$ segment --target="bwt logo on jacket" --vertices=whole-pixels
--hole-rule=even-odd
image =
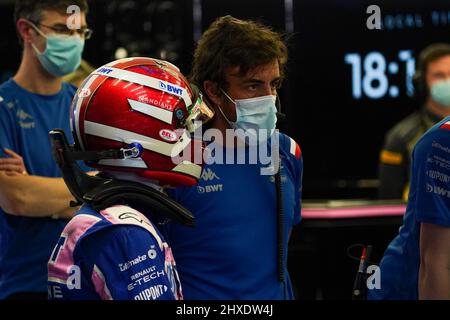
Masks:
[[[428,183],[426,185],[427,192],[436,194],[441,196],[445,196],[448,198],[450,198],[450,191],[440,187],[434,185],[434,186]]]

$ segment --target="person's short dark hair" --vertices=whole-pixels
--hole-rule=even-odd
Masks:
[[[422,50],[419,56],[418,65],[414,79],[416,83],[416,90],[422,91],[420,92],[427,95],[428,90],[426,84],[426,79],[425,79],[429,64],[445,56],[450,56],[450,44],[446,43],[435,43],[428,46]]]
[[[87,13],[88,7],[87,0],[21,0],[15,0],[14,17],[15,25],[20,18],[24,18],[31,21],[35,23],[40,22],[44,10],[48,10],[55,11],[65,14],[67,13],[67,8],[72,5],[75,5],[79,7],[81,12]],[[23,41],[18,34],[20,44],[22,45]]]
[[[258,66],[269,63],[276,59],[279,64],[281,78],[283,77],[288,55],[288,50],[280,34],[257,22],[249,20],[240,20],[228,15],[217,19],[210,26],[203,34],[195,51],[192,69],[190,76],[190,81],[202,88],[204,81],[209,80],[215,82],[222,87],[226,89],[228,85],[225,78],[225,68],[239,66],[241,75],[245,75],[250,70]]]

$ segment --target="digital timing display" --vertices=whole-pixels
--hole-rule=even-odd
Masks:
[[[352,96],[356,99],[360,99],[364,96],[371,99],[379,99],[388,96],[392,98],[398,98],[401,90],[411,97],[414,93],[413,78],[415,71],[415,59],[411,50],[399,50],[397,57],[397,61],[387,61],[386,57],[381,52],[373,51],[363,56],[357,53],[349,53],[344,56],[344,61],[351,66],[351,72],[352,76],[351,85]],[[404,64],[404,73],[400,83],[394,85],[390,80],[390,76],[399,74],[399,64]]]
[[[339,1],[333,0],[304,0],[293,2],[293,33],[289,39],[290,53],[286,80],[283,85],[282,104],[287,117],[281,128],[298,141],[302,149],[305,164],[303,192],[306,198],[367,197],[367,193],[356,193],[368,186],[372,186],[372,197],[376,184],[379,154],[387,131],[403,118],[421,107],[415,93],[413,79],[420,51],[430,44],[438,42],[450,42],[450,0],[386,0],[382,1],[354,0]],[[370,5],[376,5],[380,10],[379,29],[369,29],[372,15],[366,11]]]

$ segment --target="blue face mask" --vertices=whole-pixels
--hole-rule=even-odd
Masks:
[[[227,119],[220,107],[218,108],[231,127],[237,129],[242,129],[247,132],[251,128],[253,132],[260,133],[257,137],[260,143],[270,137],[276,127],[277,118],[276,115],[277,110],[276,107],[276,96],[272,95],[262,96],[254,98],[232,100],[221,88],[221,90],[228,99],[236,105],[236,116],[237,114],[236,122],[232,122]],[[265,129],[265,132],[259,132],[260,129]]]
[[[442,106],[446,108],[450,108],[450,80],[445,80],[434,83],[431,88],[431,96],[433,100]]]
[[[79,66],[81,62],[81,57],[84,47],[84,40],[77,36],[68,36],[46,35],[39,30],[35,25],[31,23],[34,29],[41,35],[47,39],[45,51],[41,53],[33,43],[32,46],[36,53],[37,57],[44,69],[54,76],[59,77],[66,75],[76,70]]]

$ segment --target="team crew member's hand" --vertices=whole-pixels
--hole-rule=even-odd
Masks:
[[[3,148],[3,150],[6,154],[10,156],[11,157],[5,158],[7,157],[0,157],[0,171],[4,171],[8,175],[14,175],[19,174],[26,175],[28,174],[22,157],[18,154],[11,150],[7,148]]]

